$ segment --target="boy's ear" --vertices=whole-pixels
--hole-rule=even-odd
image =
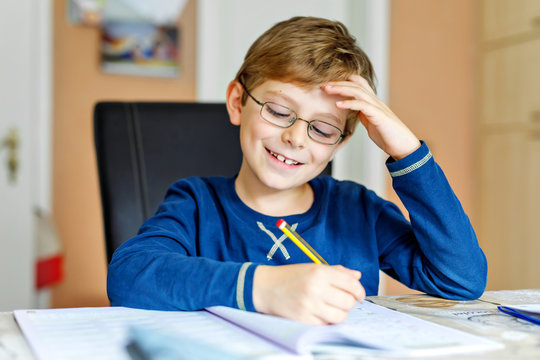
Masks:
[[[242,103],[243,87],[238,81],[234,80],[229,83],[227,88],[226,99],[226,105],[229,116],[229,119],[232,124],[238,126],[241,124]]]

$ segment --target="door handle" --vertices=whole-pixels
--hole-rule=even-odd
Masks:
[[[7,149],[7,159],[6,163],[8,172],[8,178],[9,182],[13,184],[16,180],[19,167],[19,151],[20,139],[18,131],[16,128],[12,128],[4,138],[0,139],[0,149]]]

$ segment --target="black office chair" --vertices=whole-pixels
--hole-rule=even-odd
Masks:
[[[94,108],[94,136],[102,201],[107,259],[109,263],[113,253],[118,246],[135,235],[144,221],[153,215],[169,187],[178,179],[193,176],[234,176],[240,168],[242,157],[239,139],[239,128],[230,124],[225,104],[153,102],[100,102]],[[330,164],[323,173],[329,175],[331,171]]]

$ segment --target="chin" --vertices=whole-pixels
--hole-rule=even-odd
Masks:
[[[300,187],[310,181],[313,177],[298,179],[300,178],[292,178],[284,177],[277,175],[271,175],[259,177],[259,181],[269,188],[276,190],[289,190]]]
[[[300,184],[296,182],[285,181],[277,179],[273,179],[265,178],[266,179],[261,179],[261,182],[268,188],[279,191],[292,189],[297,187],[302,184]]]

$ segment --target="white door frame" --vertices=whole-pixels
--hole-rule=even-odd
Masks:
[[[5,148],[0,151],[0,183],[2,194],[0,203],[0,310],[12,310],[16,308],[27,308],[36,306],[35,277],[35,247],[34,208],[39,207],[46,211],[50,211],[50,153],[50,141],[52,94],[52,0],[4,0],[0,5],[2,13],[2,36],[1,43],[3,55],[0,59],[2,79],[0,86],[1,103],[0,110],[0,140],[12,127],[19,132],[18,161],[17,177],[13,183],[7,180],[6,157],[9,151]]]
[[[40,0],[35,2],[37,10],[37,31],[36,62],[35,67],[37,72],[35,78],[36,84],[36,94],[34,95],[36,99],[36,113],[34,118],[36,131],[33,133],[35,146],[34,153],[36,175],[34,202],[41,211],[52,212],[52,125],[53,103],[53,10],[52,0]]]

